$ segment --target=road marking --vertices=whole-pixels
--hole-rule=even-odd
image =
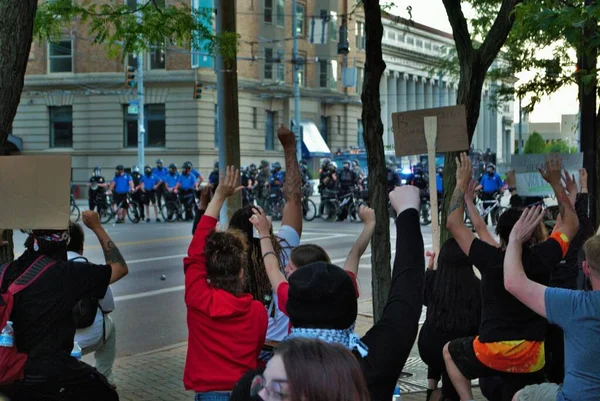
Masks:
[[[333,239],[338,238],[351,236],[355,236],[352,234],[334,234],[326,236],[311,238],[304,238],[299,242],[312,242],[316,241]]]
[[[177,255],[173,255],[160,257],[150,258],[143,259],[129,260],[126,261],[128,265],[131,264],[148,262],[164,260],[172,259],[177,258],[183,258],[187,256],[187,254],[181,254]]]
[[[114,298],[115,302],[141,298],[146,297],[168,293],[181,291],[185,289],[185,286],[181,286],[171,287],[158,290],[150,291],[122,296],[118,296]]]

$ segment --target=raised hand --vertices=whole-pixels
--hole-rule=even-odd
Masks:
[[[359,209],[359,216],[365,225],[370,224],[375,224],[376,220],[375,213],[373,209],[367,206],[362,205]]]
[[[86,227],[87,227],[92,230],[96,228],[101,226],[100,219],[98,213],[92,210],[86,210],[82,212],[82,220]]]
[[[429,258],[428,261],[427,269],[430,270],[434,270],[434,265],[436,254],[435,252],[427,251],[425,255],[425,256]]]
[[[200,198],[200,202],[199,209],[201,210],[205,210],[208,205],[210,201],[211,196],[212,186],[211,184],[207,184],[201,191]]]
[[[284,148],[290,147],[295,149],[296,144],[295,135],[290,129],[283,125],[280,125],[279,129],[278,127],[277,135],[280,142]]]
[[[478,191],[483,187],[475,180],[471,180],[469,183],[465,192],[464,199],[465,203],[472,202],[475,198],[477,190]]]
[[[540,168],[538,169],[543,178],[552,186],[557,186],[561,185],[562,173],[562,159],[556,154],[550,154],[546,160],[544,168]]]
[[[220,176],[220,180],[215,193],[215,197],[218,197],[222,199],[226,199],[242,190],[244,188],[240,184],[240,174],[239,169],[237,169],[233,166],[227,166],[225,175],[221,173]]]
[[[588,187],[588,174],[586,169],[585,168],[581,168],[580,170],[579,168],[579,181],[581,192],[587,193]]]
[[[389,198],[392,206],[398,215],[405,210],[412,208],[419,211],[421,201],[420,196],[420,191],[417,187],[410,185],[405,185],[400,187],[396,187],[393,191],[389,193]]]
[[[522,244],[528,242],[536,228],[541,224],[544,214],[544,212],[540,205],[533,208],[528,208],[524,210],[520,218],[515,225],[514,225],[509,237],[509,243],[518,243]]]
[[[472,163],[470,159],[466,153],[462,152],[459,158],[456,158],[456,166],[457,164],[456,175],[457,185],[462,184],[466,185],[472,178],[473,171],[472,167]]]
[[[515,188],[516,186],[516,175],[515,170],[509,170],[507,173],[506,184],[507,184],[509,188]]]
[[[258,232],[261,237],[265,236],[269,236],[271,232],[271,223],[263,209],[260,206],[252,209],[253,213],[249,220],[253,226],[257,229]]]
[[[569,173],[565,168],[564,173],[562,180],[569,195],[576,195],[578,191],[576,180],[574,175],[570,175]]]

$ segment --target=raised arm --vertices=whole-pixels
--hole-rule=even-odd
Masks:
[[[471,180],[468,185],[465,193],[464,200],[467,209],[467,213],[477,234],[481,240],[493,246],[497,247],[501,246],[493,237],[489,231],[485,222],[481,216],[474,202],[475,192],[481,188],[480,184],[475,180]]]
[[[532,234],[542,221],[543,217],[543,211],[539,205],[534,208],[526,209],[511,231],[504,261],[504,284],[507,291],[509,292],[525,305],[541,316],[546,317],[545,296],[546,286],[543,285],[529,279],[525,273],[522,262],[522,250],[525,243],[530,239]]]
[[[363,230],[352,247],[346,259],[344,266],[344,270],[352,272],[356,277],[359,268],[360,260],[366,249],[370,241],[375,229],[376,218],[374,210],[365,206],[361,206],[359,210],[359,216],[364,224]]]
[[[576,181],[574,176],[570,175],[567,170],[564,170],[564,175],[562,179],[567,192],[570,203],[575,207],[577,199],[577,194],[578,190]],[[553,232],[560,232],[562,228],[563,223],[562,222],[562,217],[559,215],[556,220]]]
[[[83,222],[97,237],[101,245],[105,257],[105,261],[111,268],[110,284],[112,284],[128,274],[128,267],[121,253],[115,243],[111,239],[108,234],[102,226],[100,222],[99,216],[95,211],[87,210],[82,213]]]
[[[562,223],[560,231],[563,234],[567,237],[567,241],[573,238],[577,231],[579,226],[579,222],[574,208],[561,182],[562,177],[561,174],[562,160],[556,155],[550,155],[545,164],[545,168],[539,170],[543,178],[552,186],[557,200]]]
[[[457,167],[456,174],[456,186],[451,199],[448,214],[446,226],[458,243],[462,251],[468,256],[471,245],[475,237],[469,228],[466,227],[463,220],[464,212],[464,198],[467,187],[472,178],[472,164],[470,159],[465,152],[460,154],[460,158],[456,158],[456,163]]]
[[[259,208],[253,208],[253,215],[250,219],[250,221],[257,230],[259,234],[261,247],[262,256],[267,274],[272,287],[276,291],[280,283],[288,281],[280,270],[278,257],[274,250],[271,239],[271,224],[262,208],[258,207]]]
[[[297,232],[299,237],[301,237],[303,226],[302,199],[302,178],[298,162],[296,158],[296,141],[293,133],[286,127],[282,125],[278,130],[277,134],[284,151],[286,171],[286,176],[284,181],[283,190],[284,196],[286,200],[282,217],[282,225],[286,225],[291,227]]]

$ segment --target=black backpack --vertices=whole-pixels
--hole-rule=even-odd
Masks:
[[[93,324],[99,307],[99,299],[92,297],[87,297],[77,302],[73,308],[73,316],[75,323],[77,329],[81,329],[89,327]],[[87,258],[81,257],[75,258],[69,261],[83,260],[82,261],[88,262]]]

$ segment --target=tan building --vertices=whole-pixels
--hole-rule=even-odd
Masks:
[[[557,141],[562,140],[566,141],[570,147],[579,147],[579,114],[561,115],[561,122],[530,122],[528,113],[523,115],[522,128],[523,147],[531,134],[537,131],[545,141],[547,145]],[[518,149],[519,127],[519,123],[514,123],[515,137],[515,148]]]
[[[24,154],[44,154],[67,153],[73,156],[73,181],[78,184],[87,181],[94,166],[101,166],[107,178],[118,163],[130,166],[137,163],[137,116],[128,114],[127,105],[137,97],[135,91],[125,86],[125,71],[128,60],[109,58],[103,46],[93,44],[83,27],[75,25],[56,43],[34,43],[30,55],[24,89],[12,130],[12,143],[18,143]],[[275,131],[279,124],[290,124],[293,117],[292,11],[290,0],[238,0],[237,5],[237,25],[240,47],[238,58],[240,133],[242,165],[262,160],[283,161]],[[144,63],[146,130],[146,164],[154,165],[156,157],[179,164],[189,159],[206,176],[218,154],[216,143],[216,76],[212,68],[192,69],[192,53],[171,45],[147,53]],[[338,32],[345,10],[353,10],[354,0],[298,0],[300,54],[306,60],[299,73],[301,84],[301,120],[315,124],[330,150],[358,145],[357,134],[361,116],[361,107],[356,82],[347,87],[342,86],[342,75],[350,75],[364,65],[364,23],[356,11],[348,21],[349,69],[343,71],[344,56],[338,55]],[[194,84],[197,79],[203,82],[202,99],[194,100]],[[99,3],[115,0],[98,0]]]

